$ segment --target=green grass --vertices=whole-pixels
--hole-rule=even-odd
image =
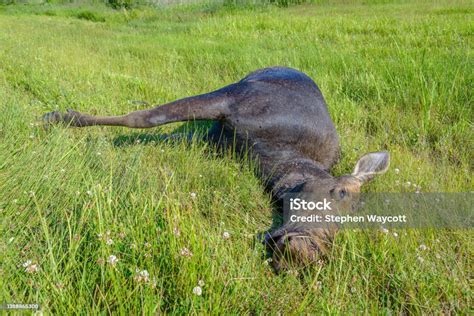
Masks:
[[[398,237],[376,231],[343,231],[338,237],[326,264],[288,274],[275,275],[265,260],[265,251],[255,237],[273,224],[270,197],[254,174],[252,162],[235,160],[232,153],[217,155],[215,150],[196,140],[191,143],[153,141],[160,134],[183,128],[180,123],[149,130],[97,127],[86,129],[41,128],[33,124],[40,115],[50,110],[71,108],[88,113],[119,114],[147,107],[129,101],[142,100],[158,104],[219,88],[262,66],[283,65],[298,68],[311,76],[322,89],[342,141],[342,159],[333,174],[350,173],[358,157],[368,151],[386,149],[392,154],[391,170],[366,187],[366,191],[411,191],[403,184],[410,180],[429,192],[452,192],[473,191],[473,8],[472,2],[352,3],[342,1],[279,8],[271,6],[248,7],[209,5],[192,5],[167,8],[142,7],[116,11],[101,5],[20,5],[0,7],[0,118],[1,300],[6,303],[40,303],[45,313],[120,314],[184,313],[267,314],[349,313],[388,314],[468,314],[472,307],[473,231],[419,230],[398,230]],[[39,271],[29,274],[21,265],[28,260],[40,265]],[[146,283],[136,279],[136,268],[149,271],[150,281]],[[204,281],[202,296],[192,294],[200,279]],[[119,257],[115,267],[105,261],[111,254]],[[179,254],[184,246],[194,254],[191,258]],[[186,124],[184,128],[204,128],[205,124]],[[114,244],[107,246],[107,231]],[[230,239],[223,239],[223,232],[230,232]],[[423,251],[418,248],[422,243],[429,248]]]

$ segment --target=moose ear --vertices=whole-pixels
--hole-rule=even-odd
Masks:
[[[375,177],[375,175],[384,173],[388,170],[390,159],[389,153],[384,151],[385,152],[377,152],[369,153],[360,158],[355,167],[352,176],[358,178],[361,182],[366,182],[370,180]]]

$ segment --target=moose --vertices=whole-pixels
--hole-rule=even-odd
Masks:
[[[363,184],[387,170],[389,165],[389,153],[384,151],[368,153],[360,158],[351,174],[335,177],[330,174],[331,167],[338,161],[340,154],[339,138],[322,94],[315,82],[307,75],[295,69],[284,67],[270,67],[254,71],[239,81],[209,93],[188,97],[149,109],[135,111],[119,116],[94,116],[69,110],[65,113],[56,111],[45,114],[43,118],[47,124],[62,123],[74,127],[82,127],[98,125],[124,126],[131,128],[149,128],[173,122],[199,120],[215,120],[205,139],[215,144],[232,145],[238,152],[247,151],[258,163],[258,174],[275,201],[280,201],[286,193],[299,194],[310,192],[317,192],[326,194],[341,207],[349,207]],[[273,253],[273,265],[276,272],[294,265],[307,265],[317,261],[327,255],[337,229],[316,228],[303,223],[284,223],[281,227],[268,234],[265,243]]]

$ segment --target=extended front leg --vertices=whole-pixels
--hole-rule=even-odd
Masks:
[[[80,127],[99,125],[122,126],[133,128],[148,128],[173,122],[195,120],[219,120],[225,118],[229,113],[229,107],[233,101],[231,94],[232,85],[214,92],[182,99],[151,109],[135,111],[125,115],[119,116],[96,116],[85,114],[70,110],[65,113],[55,112],[48,113],[43,116],[43,120],[47,123],[63,123],[69,126]]]

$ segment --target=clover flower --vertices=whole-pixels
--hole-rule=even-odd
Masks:
[[[201,296],[202,294],[202,288],[199,286],[197,286],[193,288],[193,294],[198,295],[196,296]]]
[[[115,266],[115,265],[118,261],[118,258],[114,255],[110,255],[107,259],[107,261],[110,265]]]
[[[192,257],[193,255],[193,254],[188,248],[184,247],[182,248],[181,248],[180,252],[181,256],[188,257]]]

